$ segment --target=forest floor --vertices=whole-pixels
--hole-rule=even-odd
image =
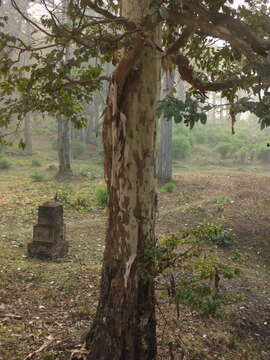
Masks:
[[[30,359],[49,360],[67,360],[71,358],[83,359],[81,344],[82,336],[92,322],[97,304],[106,219],[106,210],[98,206],[95,199],[95,188],[101,179],[91,180],[77,177],[71,182],[62,183],[51,180],[36,182],[24,176],[2,170],[0,176],[0,360],[26,360]],[[164,295],[157,292],[158,348],[158,359],[213,360],[270,360],[270,290],[269,286],[270,272],[270,207],[269,176],[245,172],[225,171],[181,173],[175,175],[176,190],[172,193],[159,192],[159,206],[157,226],[157,234],[160,238],[183,229],[188,229],[203,221],[215,223],[227,229],[233,229],[235,236],[235,245],[228,249],[215,249],[216,256],[241,269],[241,278],[222,282],[222,287],[244,297],[241,302],[233,303],[225,309],[229,315],[226,319],[202,318],[194,311],[181,305],[178,318],[174,305]],[[37,208],[42,202],[52,198],[59,189],[73,199],[73,205],[64,205],[68,241],[70,245],[69,256],[56,262],[28,259],[25,246],[31,241],[33,226],[37,220]],[[74,206],[76,199],[87,199],[86,207]]]

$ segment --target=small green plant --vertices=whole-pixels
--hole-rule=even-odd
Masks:
[[[201,205],[201,204],[193,206],[191,205],[184,207],[181,211],[183,212],[181,213],[188,214],[199,215],[203,215],[207,213],[207,209],[205,208]]]
[[[31,175],[31,179],[35,182],[41,182],[45,181],[45,176],[43,174],[36,172]]]
[[[55,195],[55,199],[60,202],[62,203],[69,204],[71,203],[72,190],[68,189],[58,189]]]
[[[243,261],[244,259],[243,253],[242,255],[239,251],[234,251],[232,254],[231,259],[234,261]]]
[[[97,204],[102,207],[105,207],[107,204],[108,198],[108,194],[107,187],[105,186],[98,186],[96,189],[95,195]]]
[[[221,195],[217,197],[216,200],[216,204],[220,206],[222,206],[233,203],[233,201],[228,197],[224,195]]]
[[[77,211],[82,211],[80,212],[88,211],[92,209],[91,203],[88,196],[84,195],[80,195],[73,201],[72,206],[74,206]]]
[[[42,165],[41,161],[39,159],[35,158],[33,158],[31,162],[31,166],[34,167],[41,167]]]
[[[203,222],[198,225],[192,229],[192,234],[201,240],[211,241],[219,247],[229,247],[233,245],[234,243],[234,238],[233,234],[232,229],[224,229],[219,226],[219,225],[212,223],[207,222]]]
[[[3,157],[1,157],[0,160],[0,169],[6,169],[10,168],[11,164],[11,163],[7,158]]]
[[[166,183],[160,190],[162,192],[172,193],[176,191],[177,188],[175,184],[176,183],[170,182]]]

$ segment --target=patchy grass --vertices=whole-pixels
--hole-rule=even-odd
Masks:
[[[80,344],[82,335],[90,325],[96,310],[99,288],[100,270],[104,245],[106,210],[99,207],[96,201],[96,190],[100,182],[100,167],[86,168],[90,176],[77,177],[71,182],[62,183],[54,181],[50,173],[46,182],[33,182],[26,173],[32,168],[29,159],[23,157],[15,159],[16,167],[1,175],[0,182],[0,359],[22,360],[45,344],[44,349],[32,356],[38,360],[69,360],[73,349]],[[268,256],[270,248],[269,236],[270,228],[269,219],[270,211],[269,176],[230,171],[222,173],[182,173],[176,177],[174,194],[163,192],[159,194],[159,215],[157,221],[157,235],[162,237],[182,229],[188,229],[204,221],[218,224],[223,228],[233,229],[237,244],[230,249],[213,248],[216,256],[241,269],[242,278],[221,284],[222,291],[229,290],[244,297],[244,301],[228,305],[229,318],[223,321],[210,318],[202,319],[189,309],[180,306],[180,315],[177,319],[174,305],[167,299],[165,292],[157,291],[157,306],[159,359],[182,358],[193,360],[217,359],[236,360],[266,360],[270,359],[269,278],[270,261]],[[63,196],[67,236],[70,246],[69,256],[57,262],[43,262],[26,257],[26,246],[32,237],[33,226],[36,222],[38,205],[54,197],[57,192]],[[41,156],[44,169],[51,163],[51,159],[46,161]],[[73,206],[77,199],[80,207]],[[83,165],[79,164],[78,173]]]

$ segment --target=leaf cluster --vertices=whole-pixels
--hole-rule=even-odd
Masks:
[[[260,124],[260,126],[262,130],[267,127],[270,126],[270,94],[267,92],[265,92],[263,97],[260,102],[257,101],[253,101],[246,97],[241,98],[236,102],[232,105],[231,112],[235,115],[239,113],[249,111],[258,117],[258,120]]]
[[[199,123],[205,124],[207,120],[206,110],[207,112],[209,109],[209,107],[205,105],[200,104],[197,100],[192,97],[190,93],[187,93],[184,101],[178,99],[172,96],[168,96],[158,103],[156,114],[159,117],[163,116],[165,120],[169,121],[170,120],[174,120],[176,124],[183,122],[184,124],[192,129],[196,123],[201,122]]]

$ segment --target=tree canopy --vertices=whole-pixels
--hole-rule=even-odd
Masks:
[[[268,126],[270,122],[268,111],[270,74],[269,69],[270,30],[269,9],[265,0],[259,1],[247,0],[240,6],[233,6],[235,1],[215,1],[153,0],[149,10],[139,24],[121,15],[119,2],[82,0],[58,1],[37,0],[30,2],[30,9],[27,14],[23,8],[26,2],[11,0],[11,4],[18,17],[29,23],[32,29],[32,45],[17,33],[13,34],[7,31],[8,19],[6,15],[1,17],[0,50],[1,61],[0,70],[0,91],[1,99],[0,122],[2,126],[7,126],[13,113],[20,117],[34,110],[67,116],[80,126],[84,120],[81,110],[81,102],[90,102],[92,93],[101,86],[101,82],[110,79],[102,76],[102,67],[105,62],[112,62],[119,65],[113,75],[117,82],[120,92],[126,78],[143,48],[141,44],[154,48],[161,58],[164,70],[170,66],[176,66],[182,79],[190,83],[193,93],[205,95],[207,91],[220,91],[234,106],[231,114],[241,111],[250,110],[261,118],[262,127]],[[241,88],[259,96],[259,103],[247,98],[237,103],[236,91]],[[151,39],[151,34],[157,23],[162,29],[162,45],[155,44]],[[22,67],[20,60],[23,54],[30,52],[30,62]],[[31,17],[31,10],[35,4],[40,4],[43,9]],[[73,54],[68,61],[64,59],[69,45]],[[89,63],[90,58],[100,59],[95,65]],[[120,60],[123,48],[126,52],[125,57]],[[7,2],[3,2],[2,8],[8,7]]]

